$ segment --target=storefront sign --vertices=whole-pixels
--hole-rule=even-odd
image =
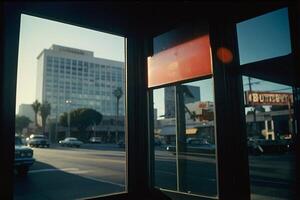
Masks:
[[[279,93],[265,92],[247,91],[246,93],[245,91],[246,103],[246,104],[250,106],[253,105],[288,105],[293,103],[293,95],[290,93]]]
[[[211,66],[211,54],[209,36],[205,35],[195,39],[165,50],[156,54],[153,56],[148,58],[148,86],[149,88],[162,85],[190,79],[200,77],[206,76],[212,74]]]

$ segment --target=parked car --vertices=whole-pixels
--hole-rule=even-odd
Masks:
[[[125,148],[125,144],[124,140],[119,140],[118,145],[120,148]]]
[[[193,153],[210,154],[214,154],[215,152],[215,146],[214,144],[210,144],[206,139],[198,138],[189,138],[181,145],[185,145],[186,151],[180,153],[187,153],[185,154]],[[172,145],[168,145],[166,148],[166,150],[172,152],[174,155],[176,152],[176,146]]]
[[[47,136],[41,135],[32,134],[27,141],[27,145],[29,145],[31,147],[50,147],[50,145],[49,140],[45,137]]]
[[[89,140],[90,143],[102,143],[102,141],[100,137],[91,137]]]
[[[33,150],[29,147],[25,146],[20,137],[16,136],[15,137],[15,152],[14,167],[19,175],[23,176],[27,175],[30,166],[34,164],[35,160],[33,157]]]
[[[161,140],[157,138],[154,138],[154,145],[157,146],[161,146],[162,144]]]
[[[285,139],[270,140],[255,138],[251,138],[251,137],[247,139],[248,151],[251,156],[252,155],[271,154],[278,154],[285,153],[289,151],[291,147],[290,146],[290,141]]]
[[[75,147],[79,148],[83,143],[83,142],[74,137],[68,137],[63,140],[61,140],[58,142],[62,145],[60,146]]]

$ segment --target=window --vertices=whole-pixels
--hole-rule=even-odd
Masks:
[[[14,199],[52,199],[55,191],[55,196],[64,199],[79,199],[125,191],[126,161],[125,147],[118,146],[119,141],[125,137],[125,125],[116,127],[114,123],[103,127],[100,122],[108,117],[116,121],[116,112],[112,113],[110,110],[126,106],[121,104],[117,105],[115,101],[108,101],[102,108],[98,106],[100,93],[99,89],[100,83],[95,83],[94,77],[96,73],[99,81],[99,69],[101,64],[95,64],[93,60],[103,60],[108,63],[125,62],[124,55],[124,38],[53,21],[22,14],[21,23],[20,38],[28,41],[20,43],[19,59],[27,62],[20,62],[18,69],[18,86],[16,102],[16,107],[27,102],[39,101],[45,106],[48,112],[40,111],[47,115],[44,121],[39,119],[44,115],[38,114],[38,128],[33,129],[31,125],[24,125],[17,133],[26,140],[30,135],[43,133],[47,140],[37,142],[27,139],[28,145],[32,147],[35,161],[31,166],[20,169],[19,173],[28,173],[25,179],[16,177],[14,183]],[[125,120],[125,113],[118,111],[118,120]],[[90,139],[95,136],[101,138],[101,143],[96,143]],[[88,116],[90,123],[82,127],[84,117]],[[102,48],[98,44],[111,47],[103,53]],[[38,90],[39,97],[37,100],[34,87]],[[83,38],[88,37],[91,43],[86,43]],[[76,138],[78,140],[64,140],[69,137]],[[82,75],[83,71],[86,78],[83,84]],[[103,97],[109,97],[106,92]],[[76,191],[73,187],[81,189]],[[23,37],[27,34],[31,37]],[[31,110],[31,104],[27,104]],[[70,123],[67,122],[70,115]],[[42,146],[48,148],[37,148]],[[127,94],[123,90],[123,95]],[[58,176],[61,181],[57,181]],[[51,32],[48,30],[57,30]],[[23,45],[28,43],[32,45]]]
[[[111,79],[110,72],[106,72],[106,80],[110,81]]]
[[[257,17],[241,22],[236,25],[237,29],[238,43],[240,60],[240,64],[245,64],[249,63],[281,56],[287,55],[291,53],[290,32],[288,16],[288,8],[284,8],[277,10]]]
[[[163,189],[193,194],[217,197],[216,157],[215,133],[214,116],[214,102],[212,90],[212,79],[207,79],[188,83],[176,85],[153,90],[154,108],[154,167],[154,178],[155,186],[163,190]],[[178,130],[179,126],[184,130]]]
[[[199,196],[204,196],[214,198],[218,198],[217,181],[217,166],[215,136],[215,110],[213,82],[211,66],[210,43],[208,33],[208,27],[204,22],[202,26],[196,25],[188,25],[171,31],[158,36],[153,40],[154,51],[154,55],[148,58],[148,85],[150,96],[153,95],[153,105],[151,101],[150,113],[152,118],[153,127],[151,130],[151,142],[154,153],[153,163],[154,185],[158,188],[163,191],[184,193],[188,195]],[[192,78],[199,80],[191,81]],[[202,78],[209,76],[209,78]]]
[[[256,200],[263,198],[266,199],[273,198],[292,199],[294,194],[292,190],[295,179],[295,153],[293,149],[293,139],[296,131],[295,122],[293,100],[293,94],[292,87],[289,86],[247,76],[243,76],[243,84],[245,95],[245,115],[246,123],[249,160],[250,176],[251,199]]]

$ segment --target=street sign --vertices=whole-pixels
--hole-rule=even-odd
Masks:
[[[253,105],[292,105],[293,103],[293,95],[290,93],[279,93],[255,91],[246,91],[245,93],[246,105],[250,106]]]

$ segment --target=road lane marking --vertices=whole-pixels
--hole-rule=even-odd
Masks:
[[[48,169],[43,169],[35,170],[31,170],[27,173],[37,173],[44,172],[59,171],[70,171],[74,170],[72,171],[76,170],[80,170],[77,168],[65,168],[61,169],[55,168],[50,168]]]
[[[116,185],[120,187],[125,187],[125,185],[123,184],[113,182],[102,179],[90,177],[84,176],[82,177],[95,181],[103,183],[106,183]]]
[[[91,172],[89,171],[79,170],[77,171],[64,171],[66,172],[74,174],[85,174]]]

